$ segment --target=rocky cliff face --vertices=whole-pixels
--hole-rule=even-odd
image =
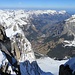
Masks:
[[[11,42],[12,50],[11,52],[14,54],[14,48],[18,49],[16,48],[19,47],[20,53],[16,54],[20,57],[15,57],[19,60],[18,61],[22,60],[20,61],[24,61],[27,59],[33,58],[31,59],[32,61],[35,60],[34,54],[32,49],[31,46],[30,42],[29,42],[25,36],[24,32],[21,30],[21,26],[22,28],[24,24],[26,26],[25,30],[31,25],[28,25],[29,22],[28,17],[29,19],[29,14],[23,10],[0,10],[0,22],[5,28],[6,33],[7,37],[9,37],[11,41],[9,42]],[[27,52],[28,55],[26,55]],[[24,57],[28,56],[27,57],[27,58]],[[21,54],[21,58],[20,56]],[[18,46],[15,46],[16,45]]]
[[[20,62],[18,63],[23,62],[25,62],[23,61],[29,60],[30,62],[35,61],[35,58],[33,50],[32,50],[30,42],[27,40],[24,34],[18,25],[13,26],[9,27],[11,28],[7,27],[6,31],[6,35],[5,32],[5,30],[3,26],[0,26],[0,43],[2,52],[4,52],[6,56],[7,59],[12,66],[16,63],[15,67],[16,65],[17,67],[17,63],[15,62]],[[10,38],[11,39],[8,38],[9,36]],[[15,30],[14,28],[15,26]]]

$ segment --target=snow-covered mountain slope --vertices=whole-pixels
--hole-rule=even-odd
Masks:
[[[29,23],[28,20],[29,14],[26,14],[28,13],[23,10],[0,10],[0,22],[5,28],[6,30],[6,34],[8,38],[9,36],[14,43],[15,41],[21,44],[18,45],[18,46],[20,49],[22,53],[20,54],[22,54],[20,60],[20,61],[24,61],[28,59],[29,60],[34,61],[35,59],[34,54],[32,50],[30,42],[27,40],[23,32],[20,27],[21,26],[25,25],[28,26],[30,26],[26,24]],[[17,37],[18,36],[20,37]]]
[[[64,10],[60,11],[52,10],[35,10],[37,11],[34,10],[32,11],[27,12],[30,14],[34,14],[38,16],[38,15],[43,14],[52,14],[50,15],[59,14],[65,14],[67,12]]]
[[[30,23],[29,20],[31,16],[35,14],[35,15],[46,14],[52,14],[50,15],[59,14],[66,14],[66,11],[62,10],[64,11],[62,11],[48,10],[37,10],[31,11],[17,10],[0,10],[0,23],[4,25],[6,27],[17,24],[21,25],[25,25],[29,23]]]
[[[35,17],[32,15],[38,16],[42,14],[55,15],[59,14],[57,15],[61,16],[59,15],[65,15],[66,13],[67,12],[63,10],[63,11],[49,10],[36,10],[32,11],[34,10],[29,11],[21,10],[0,10],[0,23],[6,28],[6,32],[7,36],[11,38],[12,37],[18,33],[22,33],[24,39],[24,35],[26,35],[26,34],[25,30],[26,32],[28,28],[29,29],[31,25],[33,29],[33,30],[38,31],[36,28],[35,24],[34,26],[33,23],[31,22],[31,18]],[[21,27],[24,31],[23,33],[21,29]],[[31,32],[27,32],[27,36],[29,33]]]
[[[3,50],[7,50],[8,50],[9,46],[7,49],[2,45],[1,46],[2,43],[0,39],[0,47],[2,50],[0,51],[0,56],[2,56],[0,60],[0,66],[3,66],[3,64],[6,65],[5,63],[8,62],[8,64],[11,64],[11,65],[8,65],[8,70],[12,71],[11,72],[11,74],[15,74],[16,75],[16,73],[12,70],[13,68],[12,69],[13,65],[12,64],[14,64],[16,60],[17,62],[18,60],[18,63],[25,62],[27,59],[30,63],[36,60],[35,59],[35,58],[33,50],[32,50],[30,42],[27,40],[23,32],[19,26],[17,25],[12,25],[10,28],[9,25],[6,29],[6,36],[10,38],[11,42],[11,46],[10,44],[11,47],[11,51],[9,48],[9,50],[12,52],[6,51],[6,53],[3,51],[3,54],[1,51]],[[12,55],[10,55],[12,53],[13,55],[14,51],[14,48],[17,48],[15,49],[16,55],[14,53],[14,58],[15,57],[14,59]],[[11,59],[13,61],[8,61]],[[8,42],[4,43],[7,44],[8,44]],[[17,64],[14,66],[16,68],[15,66],[17,66]],[[2,34],[1,32],[0,36]],[[7,38],[6,41],[8,41]],[[5,55],[3,55],[4,52]],[[2,29],[1,27],[0,29]],[[3,39],[2,41],[4,41]],[[10,56],[10,58],[8,57]],[[6,72],[5,70],[4,72]]]
[[[32,67],[32,70],[36,69],[39,74],[40,72],[40,75],[51,75],[51,73],[48,73],[48,74],[43,72],[39,69],[38,70],[38,65],[36,63],[32,65],[33,61],[35,61],[34,51],[33,53],[33,51],[30,43],[25,36],[23,30],[22,32],[21,27],[23,27],[23,25],[27,27],[26,28],[25,30],[29,28],[31,24],[30,23],[30,18],[32,18],[32,15],[36,14],[35,15],[37,16],[41,14],[51,14],[49,15],[60,14],[58,15],[63,14],[67,13],[64,11],[60,11],[58,12],[54,10],[46,10],[42,11],[44,10],[33,11],[29,11],[27,12],[23,10],[0,10],[0,23],[5,27],[6,31],[6,35],[11,39],[11,44],[13,48],[13,44],[14,44],[16,43],[19,49],[21,54],[20,59],[18,56],[17,59],[20,63],[23,62],[22,67],[20,64],[20,68],[23,68],[24,66],[26,73],[28,72],[32,74],[33,74],[30,70]],[[48,70],[52,68],[51,67],[47,69],[47,68],[46,64],[45,64],[46,62],[44,61],[49,61],[47,64],[50,64],[48,63],[55,65],[53,64],[57,64],[59,62],[55,63],[56,61],[53,60],[49,58],[45,59],[38,59],[37,61],[39,65],[45,72],[46,68],[47,70],[47,73],[48,71],[51,72],[52,70]],[[5,56],[4,58],[4,54],[3,56],[1,52],[2,58],[0,63],[2,66],[2,62],[7,59],[6,58]],[[52,73],[56,75],[58,74],[58,72],[57,74],[58,70],[56,71],[55,69],[55,72],[53,68],[53,71]],[[55,68],[59,66],[60,62],[59,64],[54,66],[54,68]],[[23,73],[22,69],[20,69],[22,73],[20,74],[24,75],[24,71]],[[25,63],[26,60],[29,60],[30,62],[30,65],[29,63],[29,62],[28,62]],[[28,66],[23,64],[27,64],[26,63],[28,64]],[[26,69],[27,67],[28,69],[28,70]],[[37,71],[33,72],[35,73]],[[12,51],[13,53],[13,50]],[[37,74],[34,74],[35,75]]]
[[[64,42],[67,43],[65,46],[74,46],[75,48],[75,15],[72,15],[72,17],[66,20],[65,30],[67,31],[69,35],[73,35],[74,36],[74,40],[70,41],[65,40]]]
[[[68,60],[64,60],[60,61],[52,59],[48,57],[44,57],[36,60],[37,62],[39,66],[43,71],[41,71],[42,75],[44,70],[45,73],[46,71],[45,75],[49,72],[53,73],[48,75],[53,75],[51,74],[55,75],[59,75],[59,67],[61,64],[65,64]],[[24,67],[27,63],[29,65],[26,65],[31,67],[33,63],[37,64],[36,63],[36,62],[33,62],[30,64],[27,60],[25,63],[21,63],[23,71],[22,69],[23,72],[25,69]],[[36,72],[37,74],[38,75],[38,72]],[[32,74],[34,74],[33,71]],[[26,68],[29,69],[31,68]],[[24,66],[23,67],[23,65],[24,65]],[[34,65],[33,64],[33,66],[34,66]],[[36,66],[37,65],[35,65],[35,66]],[[39,68],[38,67],[38,69],[39,69]],[[26,73],[26,72],[25,71],[25,73]]]
[[[33,75],[37,75],[39,72],[40,74],[42,73],[43,75],[58,75],[59,72],[59,67],[61,64],[65,64],[68,60],[57,61],[57,60],[54,60],[48,57],[41,58],[36,60],[37,61],[37,63],[36,62],[33,62],[30,64],[30,62],[28,61],[23,62],[20,64],[21,73],[22,73],[22,75],[25,75],[26,74],[28,75],[28,73],[27,73],[29,71],[29,73],[33,74]],[[0,56],[2,57],[0,58],[0,65],[2,65],[5,64],[6,60],[8,62],[8,60],[6,59],[5,55],[0,51]],[[8,69],[11,70],[11,74],[13,74],[16,75],[15,72],[12,71],[12,69],[10,65]],[[37,67],[39,65],[40,68],[39,68],[38,71],[36,69],[38,69],[34,67],[35,66]],[[34,69],[32,69],[32,66],[34,67]],[[32,70],[28,70],[28,69],[32,69]],[[37,73],[37,74],[34,74],[34,73]],[[38,63],[38,65],[36,65]],[[27,67],[27,69],[25,67]],[[35,69],[35,71],[33,71]],[[51,73],[48,72],[51,72]],[[27,64],[29,64],[27,65]],[[41,70],[41,69],[43,69]],[[45,72],[47,72],[45,73]],[[34,64],[33,63],[34,63]],[[41,68],[41,69],[40,69]],[[42,70],[43,70],[43,71]],[[36,72],[37,71],[37,72]],[[51,74],[52,73],[52,74]]]
[[[15,10],[16,11],[12,10],[0,10],[0,23],[4,25],[6,27],[12,27],[10,26],[18,24],[21,25],[26,25],[28,20],[27,19],[29,15],[27,14],[22,10],[17,10],[19,11]]]
[[[24,60],[29,60],[31,63],[31,61],[35,61],[35,58],[33,50],[32,50],[30,42],[27,40],[23,32],[19,27],[18,25],[15,25],[16,30],[14,32],[13,28],[14,30],[14,25],[11,26],[13,27],[6,29],[6,36],[7,34],[8,38],[9,36],[12,41],[12,43],[15,42],[17,42],[18,46],[21,51],[21,56],[19,61],[22,62],[26,61]],[[10,34],[10,32],[11,32],[11,33]]]
[[[22,75],[53,75],[53,74],[49,72],[45,72],[41,70],[36,61],[34,61],[31,63],[28,61],[23,62],[25,63],[21,63],[20,67]],[[26,68],[25,69],[25,67],[26,67]]]
[[[72,23],[70,22],[75,22],[75,15],[72,15],[73,16],[65,21]]]
[[[23,14],[24,11],[19,10],[19,11],[14,10],[16,11],[5,11],[1,10],[0,13],[0,23],[5,27],[6,31],[7,38],[8,36],[11,40],[12,51],[11,51],[13,54],[14,50],[14,46],[18,45],[17,46],[18,46],[20,53],[19,53],[16,51],[17,54],[16,59],[18,61],[20,62],[18,63],[26,61],[26,60],[30,60],[28,61],[31,62],[35,61],[35,58],[33,50],[32,50],[30,42],[27,40],[23,32],[20,27],[20,26],[28,24],[27,23],[27,14],[25,13]],[[7,59],[9,58],[4,58],[6,59],[2,58],[1,61],[0,65],[4,65],[3,64],[2,62]],[[7,62],[11,64],[8,60]],[[14,62],[13,58],[12,61]],[[18,47],[15,47],[16,49]],[[10,68],[11,67],[7,68],[10,69]]]
[[[41,32],[44,32],[45,30],[47,30],[47,29],[49,30],[48,28],[50,28],[51,25],[54,25],[55,22],[59,22],[59,21],[62,21],[68,18],[69,17],[71,16],[66,11],[62,10],[62,11],[56,11],[56,10],[30,10],[30,11],[25,11],[25,10],[0,10],[0,22],[7,29],[7,28],[11,28],[12,26],[19,25],[22,28],[22,30],[24,30],[25,35],[30,35],[30,32],[29,31],[31,31],[32,33],[35,33],[33,31],[38,32],[40,28]],[[31,31],[31,28],[33,31]],[[42,21],[40,22],[40,20]],[[48,26],[47,24],[49,24]],[[62,17],[62,18],[61,18]],[[29,29],[29,30],[28,29]],[[27,30],[28,30],[28,31]],[[47,31],[46,31],[47,32]],[[49,33],[50,33],[50,32]],[[47,34],[47,33],[46,33]],[[32,38],[32,37],[31,38]]]
[[[20,27],[20,26],[28,24],[25,22],[25,20],[24,18],[24,20],[23,22],[23,18],[22,20],[23,16],[24,16],[24,17],[25,18],[26,18],[26,14],[25,16],[24,15],[23,12],[21,11],[16,11],[13,17],[12,11],[7,12],[9,11],[0,11],[0,13],[3,15],[0,15],[1,23],[5,28],[6,29],[6,33],[7,37],[9,37],[11,39],[12,51],[13,53],[14,48],[13,50],[13,46],[16,42],[17,47],[18,46],[21,56],[16,55],[18,56],[16,58],[21,64],[21,62],[25,62],[27,59],[30,63],[36,60],[35,59],[35,58],[33,50],[32,50],[30,42],[27,40],[23,32]],[[0,62],[0,66],[1,64],[2,66],[4,61],[6,63],[6,59],[8,59],[10,58],[6,58],[1,52],[0,54],[2,57],[0,60],[1,60]],[[38,73],[39,73],[43,74],[40,72],[42,70],[38,69],[40,70],[36,69],[38,68],[38,66],[36,67],[34,66],[36,70],[36,71],[40,71]],[[25,75],[23,71],[22,73],[22,69],[20,69],[21,71],[21,75]],[[10,60],[7,60],[7,62],[11,64],[12,63],[8,61]],[[29,69],[26,69],[28,74],[29,70]],[[10,66],[8,69],[11,70]],[[34,71],[32,67],[33,72],[36,73]],[[45,75],[51,75],[49,74],[51,73],[47,74]],[[13,58],[12,61],[13,62],[14,62]],[[36,65],[38,64],[34,64],[32,65]],[[23,66],[25,67],[28,65]],[[19,67],[22,68],[22,66]],[[29,68],[31,67],[29,66],[28,66]],[[22,16],[21,14],[22,14],[23,14]],[[35,75],[37,74],[33,74]],[[26,20],[27,21],[27,19]]]
[[[60,61],[52,59],[48,57],[43,58],[37,59],[37,62],[41,69],[45,72],[50,72],[54,75],[59,75],[59,67],[61,64],[65,64],[68,60],[64,60]]]

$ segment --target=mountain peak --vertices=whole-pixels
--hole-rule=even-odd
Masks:
[[[65,14],[67,12],[65,10],[61,10],[60,12],[59,10],[59,14]]]
[[[70,23],[75,22],[75,15],[72,15],[68,20],[67,18],[66,22],[72,22]]]

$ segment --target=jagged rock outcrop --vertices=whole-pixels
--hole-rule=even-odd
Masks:
[[[18,33],[14,34],[11,38],[11,41],[10,38],[7,37],[6,34],[3,33],[3,30],[5,33],[5,29],[2,30],[3,26],[0,27],[0,28],[2,31],[0,35],[4,35],[3,36],[0,40],[0,50],[2,53],[0,54],[6,58],[1,60],[3,64],[3,62],[5,61],[5,64],[4,64],[5,65],[1,64],[0,69],[0,74],[3,75],[11,75],[11,74],[11,70],[13,73],[12,74],[15,73],[14,75],[53,75],[50,73],[46,73],[41,70],[35,60],[35,58],[33,50],[31,49],[31,45],[22,33]],[[5,59],[7,59],[7,61],[6,63]],[[2,55],[3,52],[4,55]],[[11,69],[8,68],[11,67]]]

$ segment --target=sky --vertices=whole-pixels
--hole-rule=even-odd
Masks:
[[[64,8],[75,9],[75,0],[0,0],[0,8]]]

